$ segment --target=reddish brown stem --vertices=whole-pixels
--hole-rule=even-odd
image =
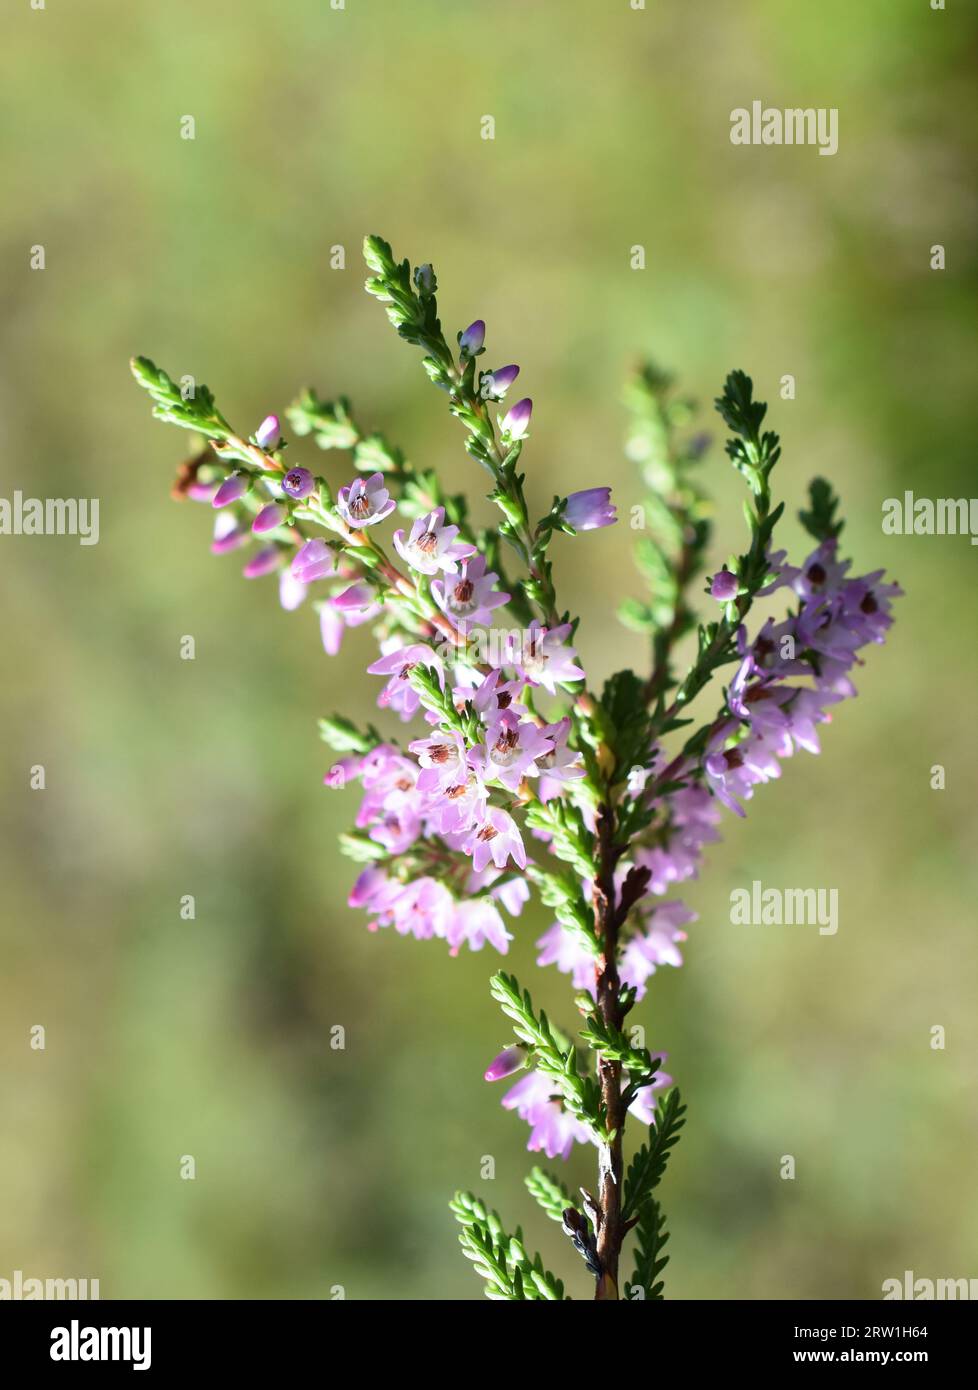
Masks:
[[[621,1065],[607,1058],[601,1058],[599,1065],[602,1102],[611,1139],[599,1145],[598,1222],[596,1234],[597,1252],[602,1271],[597,1281],[595,1298],[599,1300],[618,1299],[618,1268],[624,1233],[622,1215],[623,1143],[624,1114],[621,1096]],[[614,879],[615,862],[613,811],[606,806],[600,809],[598,825],[599,871],[594,893],[595,926],[603,947],[601,966],[597,986],[597,1008],[605,1024],[616,1031],[623,1023],[617,961],[619,921]]]

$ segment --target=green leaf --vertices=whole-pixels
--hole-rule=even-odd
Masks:
[[[535,1165],[524,1180],[528,1190],[548,1217],[559,1224],[563,1222],[563,1213],[568,1207],[579,1209],[579,1203],[575,1201],[569,1190],[558,1178]]]
[[[318,447],[324,450],[333,449],[349,450],[354,448],[360,440],[360,433],[351,416],[349,400],[344,396],[330,402],[319,398],[313,389],[305,388],[285,412],[289,425],[297,436],[312,435]]]
[[[486,1283],[486,1296],[493,1301],[562,1301],[565,1297],[563,1283],[545,1268],[539,1255],[530,1256],[523,1245],[521,1232],[509,1237],[503,1229],[499,1216],[471,1193],[458,1192],[449,1205],[462,1228],[459,1239],[463,1252]]]
[[[137,382],[149,393],[154,402],[153,414],[155,418],[195,431],[209,438],[223,439],[231,432],[230,427],[216,407],[212,393],[206,385],[194,383],[191,389],[182,391],[163,369],[159,368],[147,357],[134,357],[130,363],[132,373]]]
[[[799,518],[806,530],[819,543],[827,539],[839,537],[845,522],[834,518],[839,504],[839,498],[834,493],[830,484],[822,478],[815,478],[809,485],[810,508],[798,511]]]
[[[636,1232],[636,1267],[631,1281],[626,1281],[624,1289],[626,1299],[633,1298],[635,1290],[641,1288],[645,1299],[651,1301],[663,1301],[663,1283],[657,1279],[668,1263],[670,1257],[660,1255],[669,1238],[665,1228],[665,1218],[658,1203],[650,1198],[642,1208]]]
[[[360,731],[352,721],[342,716],[335,715],[319,719],[319,731],[321,739],[337,752],[351,752],[365,754],[382,742],[381,736],[372,725],[368,725],[366,731]]]
[[[642,1145],[629,1164],[624,1187],[623,1219],[627,1220],[639,1210],[642,1204],[661,1181],[672,1149],[678,1141],[680,1132],[685,1122],[686,1107],[682,1105],[679,1088],[673,1088],[657,1098],[655,1123],[649,1127],[649,1142]]]

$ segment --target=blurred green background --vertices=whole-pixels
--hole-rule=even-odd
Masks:
[[[927,497],[972,495],[976,386],[974,15],[913,0],[823,0],[823,4],[594,0],[391,0],[126,3],[5,0],[0,65],[3,283],[0,495],[99,496],[102,539],[0,538],[3,632],[0,1274],[100,1277],[103,1297],[248,1297],[477,1298],[481,1289],[458,1253],[447,1197],[467,1185],[519,1222],[579,1297],[589,1293],[581,1262],[523,1192],[526,1130],[479,1078],[506,1032],[486,989],[492,958],[369,932],[344,902],[355,870],[335,849],[357,794],[326,792],[315,717],[336,709],[361,714],[377,694],[363,629],[328,661],[311,610],[282,614],[272,581],[241,582],[237,560],[209,556],[210,516],[166,494],[189,437],[154,423],[126,365],[133,351],[208,382],[243,433],[306,385],[351,395],[359,415],[457,485],[484,486],[440,397],[363,288],[358,244],[367,230],[438,269],[446,330],[487,319],[491,362],[519,361],[537,412],[525,460],[531,499],[609,481],[622,509],[640,499],[621,447],[620,383],[637,354],[654,355],[707,405],[732,366],[751,371],[785,445],[779,480],[796,559],[803,539],[794,517],[811,474],[826,471],[842,491],[857,570],[886,566],[908,590],[889,646],[874,649],[818,760],[799,755],[728,832],[685,897],[698,912],[682,971],[660,970],[638,1014],[687,1096],[691,1120],[661,1195],[673,1230],[667,1294],[681,1298],[877,1298],[887,1276],[978,1276],[976,1191],[975,552],[964,538],[882,536],[880,502],[909,488]],[[636,583],[622,527],[557,545],[560,598],[583,617],[580,653],[595,676],[645,661],[642,641],[607,618]],[[839,887],[840,932],[730,926],[729,892],[752,881]],[[758,97],[767,105],[839,107],[840,149],[731,147],[729,112]],[[568,1012],[566,977],[532,970],[533,942],[550,921],[540,910],[521,919],[510,964],[560,1016]],[[704,472],[720,504],[718,562],[743,539],[738,483],[717,445]],[[566,1176],[589,1182],[594,1154],[578,1152]],[[297,446],[341,483],[344,461]],[[44,763],[48,789],[28,791],[28,767]],[[783,373],[797,377],[797,400],[777,399]],[[947,271],[929,270],[932,244],[947,246]],[[196,921],[180,920],[179,898],[196,894]],[[182,1154],[196,1157],[196,1182],[179,1180]],[[197,660],[179,660],[181,635],[196,637]],[[779,1179],[781,1155],[795,1155],[797,1180]],[[33,1024],[47,1027],[46,1051],[28,1047]],[[928,785],[934,763],[947,767],[946,791]],[[629,269],[632,245],[646,247],[645,272]],[[947,1029],[946,1051],[930,1050],[931,1026]],[[346,1051],[328,1046],[334,1024],[347,1029]],[[482,1155],[496,1158],[496,1180],[480,1180]],[[46,249],[44,272],[28,269],[34,244]],[[495,141],[478,136],[484,114],[496,117]]]

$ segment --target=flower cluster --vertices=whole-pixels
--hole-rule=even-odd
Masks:
[[[530,1127],[529,1149],[567,1160],[577,1142],[598,1148],[598,1187],[579,1207],[557,1180],[535,1169],[527,1185],[546,1212],[560,1221],[596,1281],[596,1298],[618,1298],[619,1263],[626,1235],[639,1227],[634,1286],[659,1298],[663,1220],[654,1192],[685,1111],[661,1053],[636,1045],[624,1023],[660,967],[678,967],[694,912],[676,893],[699,873],[705,848],[718,839],[724,807],[741,817],[757,783],[775,779],[796,748],[819,751],[817,729],[855,689],[851,676],[864,646],[884,641],[899,588],[877,572],[853,579],[839,551],[838,501],[819,479],[802,518],[817,547],[797,569],[772,544],[783,505],[774,506],[769,481],[781,450],[745,375],[732,372],[716,405],[731,433],[726,452],[748,486],[749,546],[704,582],[704,598],[718,618],[699,625],[697,654],[682,679],[672,669],[678,644],[697,625],[689,585],[704,570],[710,536],[709,505],[694,478],[705,451],[703,435],[682,439],[677,427],[689,414],[661,373],[645,367],[628,388],[633,422],[627,449],[646,483],[651,530],[637,553],[650,597],[625,601],[620,616],[650,640],[650,673],[615,672],[599,690],[578,658],[577,621],[558,604],[549,554],[553,539],[612,526],[617,514],[605,485],[557,497],[547,515],[532,521],[519,468],[534,412],[528,397],[495,414],[521,371],[515,364],[483,370],[487,325],[476,319],[449,346],[438,319],[434,270],[396,261],[387,242],[367,237],[368,286],[403,339],[423,350],[423,366],[466,431],[467,452],[491,476],[498,525],[475,531],[464,496],[447,494],[433,469],[417,469],[381,435],[361,430],[345,397],[329,402],[306,389],[285,414],[294,436],[351,456],[333,476],[285,461],[290,445],[275,414],[246,438],[233,431],[205,386],[187,396],[147,358],[132,362],[159,418],[197,432],[203,446],[181,469],[174,494],[208,504],[215,512],[212,550],[221,555],[251,546],[242,571],[248,579],[276,575],[282,607],[314,606],[325,652],[337,654],[348,629],[369,627],[374,641],[367,660],[387,732],[335,715],[321,720],[322,738],[340,755],[323,778],[328,788],[360,787],[359,810],[342,846],[361,866],[348,899],[374,930],[390,927],[399,935],[506,953],[533,887],[554,918],[537,943],[539,962],[571,977],[577,1034],[557,1027],[512,976],[496,973],[491,988],[516,1035],[484,1072],[489,1082],[524,1073],[501,1097]],[[563,1288],[474,1198],[455,1199],[463,1246],[495,1298],[559,1297]],[[718,669],[735,668],[718,710],[699,724],[687,711]],[[789,611],[750,630],[754,603],[789,596]],[[623,1134],[629,1115],[646,1133],[626,1173]]]

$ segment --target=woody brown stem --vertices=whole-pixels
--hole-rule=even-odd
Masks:
[[[599,1063],[601,1093],[607,1128],[612,1137],[599,1147],[598,1223],[596,1234],[597,1253],[602,1272],[597,1281],[595,1296],[597,1300],[618,1299],[618,1268],[624,1233],[622,1215],[623,1140],[624,1114],[621,1095],[621,1065],[603,1056]],[[616,856],[613,841],[613,812],[606,806],[600,809],[598,824],[599,872],[594,891],[595,927],[603,948],[597,988],[597,1008],[604,1022],[611,1028],[620,1029],[623,1021],[617,958],[620,913],[616,905],[614,875]]]

